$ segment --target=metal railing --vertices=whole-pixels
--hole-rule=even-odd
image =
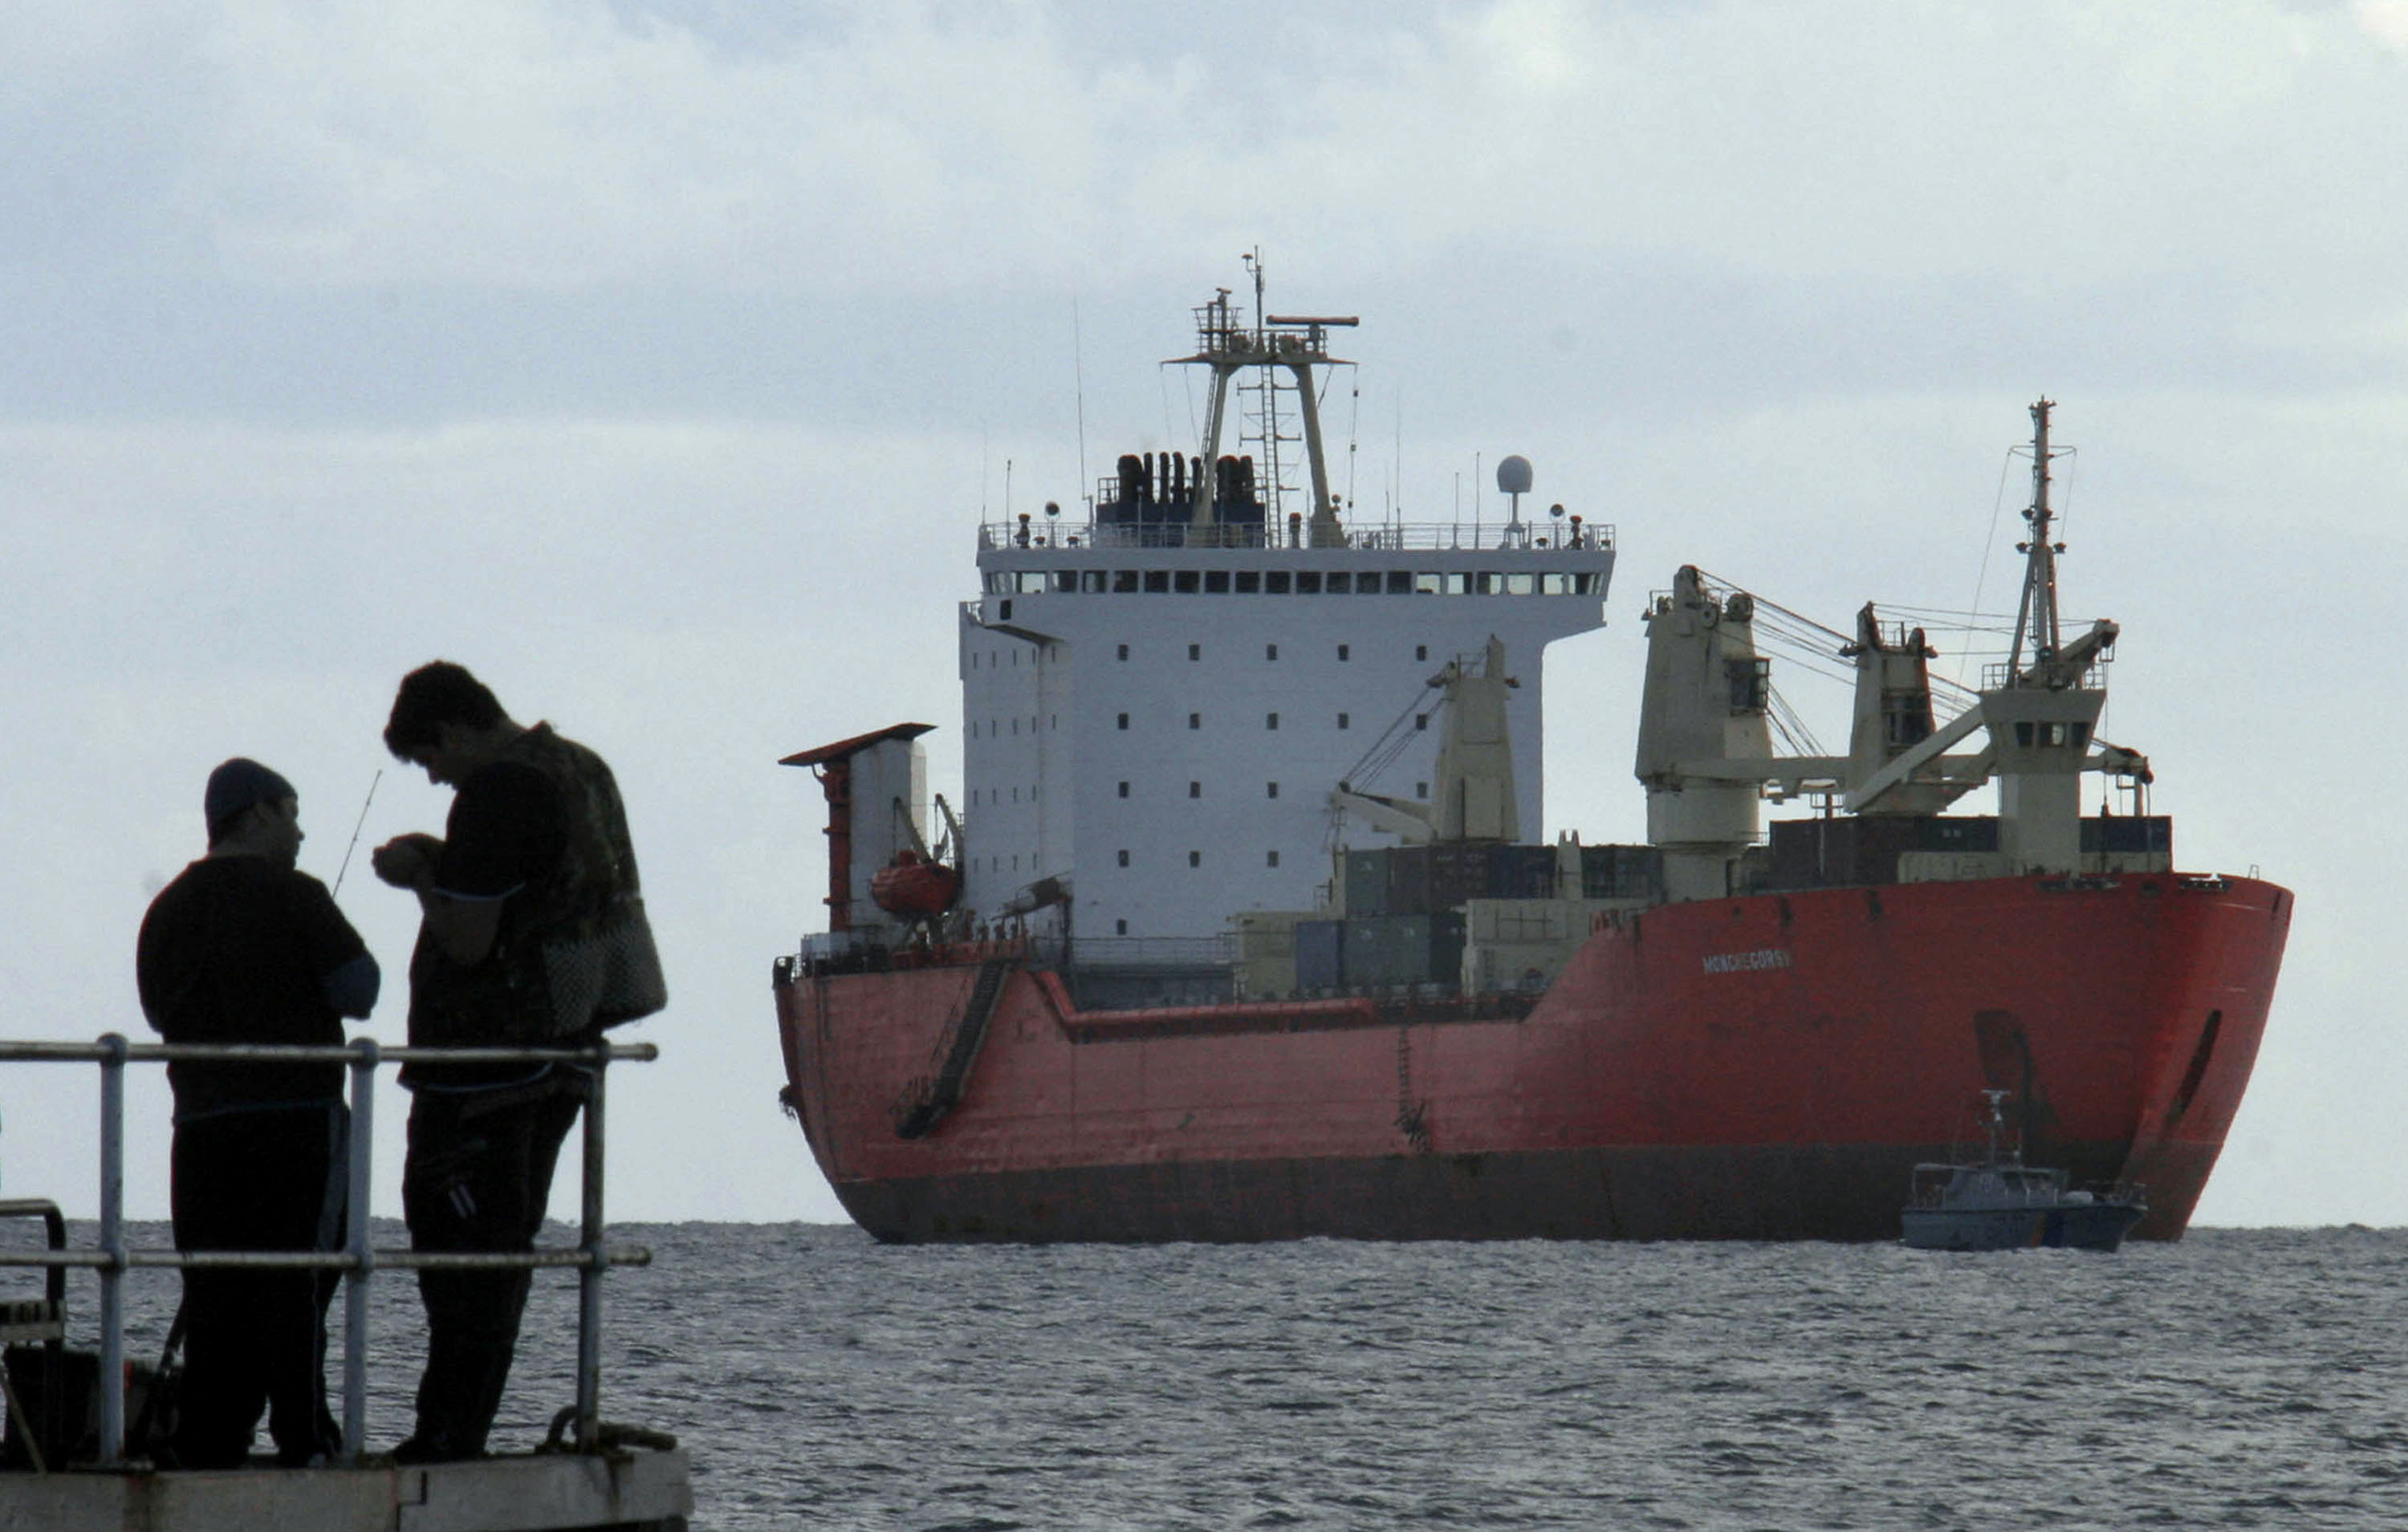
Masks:
[[[609,1063],[656,1060],[654,1044],[604,1044],[580,1048],[384,1048],[369,1038],[340,1046],[138,1044],[112,1032],[93,1042],[0,1041],[0,1063],[98,1063],[101,1067],[99,1226],[97,1248],[34,1251],[0,1250],[0,1267],[89,1267],[100,1281],[100,1457],[106,1466],[124,1462],[125,1368],[122,1281],[134,1267],[334,1269],[346,1274],[343,1452],[356,1460],[365,1449],[369,1290],[379,1267],[502,1270],[576,1267],[580,1282],[575,1421],[578,1450],[597,1450],[602,1279],[609,1267],[649,1265],[649,1249],[604,1244],[604,1078]],[[126,1247],[123,1205],[124,1067],[129,1064],[179,1062],[265,1065],[345,1064],[351,1068],[345,1245],[340,1252],[188,1251]],[[584,1073],[581,1233],[577,1248],[541,1248],[523,1253],[436,1252],[370,1247],[367,1239],[376,1069],[386,1063],[429,1065],[548,1063],[577,1067]]]
[[[1548,525],[1526,520],[1517,524],[1485,518],[1444,523],[1348,523],[1339,531],[1336,542],[1317,542],[1310,526],[1221,522],[1200,526],[1182,522],[1072,523],[1068,529],[1046,523],[982,523],[978,544],[982,551],[1019,548],[1067,551],[1168,549],[1246,549],[1269,551],[1348,550],[1380,551],[1610,551],[1615,547],[1615,529],[1612,524],[1584,523],[1578,527]]]

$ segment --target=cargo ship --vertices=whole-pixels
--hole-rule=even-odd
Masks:
[[[2247,1085],[2285,947],[2290,894],[2255,879],[2181,869],[2144,755],[2096,737],[2116,624],[2059,625],[2049,400],[2033,406],[2022,592],[2008,656],[1938,707],[1927,633],[1865,608],[1823,651],[1855,673],[1848,752],[1773,748],[1797,735],[1757,631],[1822,634],[1756,594],[1686,566],[1647,602],[1636,773],[1647,798],[1644,845],[1546,840],[1540,766],[1548,646],[1603,626],[1615,529],[1555,505],[1526,518],[1526,462],[1499,463],[1500,512],[1431,524],[1369,516],[1332,489],[1318,408],[1350,316],[1266,314],[1258,264],[1251,317],[1224,288],[1197,310],[1193,366],[1207,381],[1198,451],[1125,454],[1072,519],[1056,503],[978,529],[979,591],[958,608],[964,801],[928,795],[923,723],[896,723],[786,757],[814,775],[827,811],[827,924],[773,965],[788,1109],[847,1212],[882,1241],[1227,1241],[1283,1238],[1897,1238],[1901,1183],[1977,1135],[1982,1093],[1995,1090],[2028,1153],[2076,1181],[2144,1184],[2143,1239],[2182,1236]],[[1949,811],[1986,789],[1994,812]]]

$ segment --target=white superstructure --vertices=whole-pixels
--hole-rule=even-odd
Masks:
[[[1327,491],[1311,399],[1327,327],[1352,319],[1238,321],[1225,293],[1198,311],[1199,351],[1181,361],[1211,366],[1214,382],[1203,453],[1125,456],[1083,523],[1049,514],[980,529],[981,594],[960,608],[959,671],[964,689],[965,908],[981,916],[1032,903],[1031,886],[1051,878],[1068,884],[1076,938],[1147,938],[1176,962],[1175,938],[1219,938],[1238,911],[1312,908],[1330,881],[1330,849],[1397,845],[1397,837],[1331,804],[1340,785],[1398,800],[1427,799],[1437,780],[1439,673],[1500,641],[1514,687],[1508,709],[1521,825],[1541,827],[1545,647],[1599,626],[1614,557],[1611,528],[1569,517],[1499,523],[1427,525],[1353,523]],[[1231,384],[1250,369],[1264,375],[1254,419],[1277,442],[1283,394],[1302,408],[1309,482],[1290,489],[1271,471],[1257,489],[1254,458],[1218,452]],[[1306,503],[1286,514],[1283,492]]]

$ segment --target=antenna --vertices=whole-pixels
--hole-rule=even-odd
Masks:
[[[1076,414],[1079,471],[1079,483],[1092,513],[1094,506],[1093,484],[1089,479],[1084,439],[1082,349],[1077,290],[1074,286],[1071,295],[1074,347],[1074,398]]]
[[[2060,646],[2055,560],[2065,548],[2051,539],[2049,416],[2055,403],[2043,397],[2028,408],[2033,423],[2033,501],[2023,516],[2030,527],[2030,538],[2016,547],[2028,557],[2011,657],[2010,674],[2022,674],[2026,635],[2030,637],[2035,667],[2057,658]]]

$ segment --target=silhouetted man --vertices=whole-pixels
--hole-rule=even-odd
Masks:
[[[406,835],[379,847],[371,860],[380,879],[418,895],[423,917],[410,968],[409,1043],[418,1046],[575,1046],[596,1040],[601,1026],[642,1011],[596,1014],[595,994],[563,976],[638,895],[638,873],[617,786],[602,759],[540,723],[526,728],[509,719],[491,692],[461,666],[437,661],[404,678],[383,737],[392,753],[456,791],[443,838]],[[403,1200],[414,1249],[437,1252],[527,1252],[542,1224],[559,1150],[585,1098],[585,1072],[549,1065],[409,1066],[401,1080],[413,1092]],[[507,1380],[531,1277],[527,1271],[421,1271],[430,1343],[414,1434],[395,1450],[402,1462],[481,1456]]]
[[[320,881],[294,869],[302,836],[294,790],[277,772],[238,757],[213,770],[204,794],[209,849],[154,899],[140,928],[136,956],[138,995],[148,1022],[170,1043],[337,1045],[345,1043],[341,1017],[366,1018],[380,992],[379,967]],[[186,1251],[333,1251],[344,1221],[348,1121],[341,1064],[262,1065],[179,1061],[167,1068],[175,1100],[171,1204],[177,1248]],[[338,1453],[341,1441],[323,1400],[324,1313],[338,1274],[308,1270],[184,1270],[185,1370],[173,1457],[185,1468],[236,1467],[247,1460],[264,1405],[280,1463],[297,1467]]]

